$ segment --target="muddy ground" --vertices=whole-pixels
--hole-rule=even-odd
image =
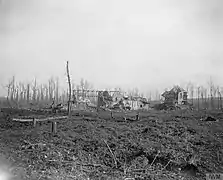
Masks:
[[[41,122],[34,128],[32,122],[13,122],[5,115],[10,113],[10,117],[26,116],[35,117],[51,116],[45,113],[16,110],[10,111],[5,109],[6,113],[2,114],[0,120],[0,135],[1,155],[10,162],[11,173],[16,175],[18,179],[47,180],[72,179],[122,179],[130,180],[155,179],[159,180],[163,179],[205,179],[205,173],[223,173],[223,113],[212,112],[205,115],[211,115],[219,121],[213,122],[200,121],[201,117],[205,117],[204,112],[190,111],[176,111],[169,112],[152,110],[147,112],[140,112],[140,118],[136,122],[135,118],[136,112],[128,113],[126,120],[123,119],[124,113],[114,113],[112,119],[110,112],[99,112],[99,118],[96,113],[85,112],[74,113],[71,119],[58,121],[57,130],[56,135],[51,132],[51,122]]]

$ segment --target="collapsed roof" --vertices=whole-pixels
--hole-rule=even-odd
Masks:
[[[171,90],[167,91],[164,92],[161,96],[165,97],[165,98],[171,94],[177,94],[177,96],[179,92],[185,92],[185,90],[179,86],[174,86]]]
[[[173,104],[174,102],[178,101],[178,94],[181,92],[186,92],[184,89],[179,86],[174,86],[171,90],[167,91],[166,91],[160,96],[163,96],[165,98],[164,102],[169,104]]]

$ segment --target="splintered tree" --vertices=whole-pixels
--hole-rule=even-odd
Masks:
[[[210,101],[211,109],[215,108],[214,107],[213,98],[213,92],[214,84],[212,79],[210,76],[210,80],[208,84],[209,84],[210,94]]]
[[[25,94],[24,90],[24,86],[23,83],[19,82],[19,93],[20,91],[19,97],[19,101],[22,102],[23,102],[24,98],[24,92]]]
[[[82,93],[81,92],[81,97],[84,98],[85,97],[84,90],[84,80],[85,79],[81,78],[80,85]]]
[[[27,98],[26,96],[27,103],[29,103],[30,95],[30,85],[31,84],[27,83],[27,93],[26,94]]]
[[[42,84],[41,83],[40,90],[40,98],[41,102],[44,101],[44,89]]]
[[[219,88],[220,89],[219,85],[218,87],[217,85],[216,91],[218,104],[218,109],[221,109],[221,103],[220,105],[221,100],[221,96]]]
[[[50,78],[48,82],[48,90],[49,96],[49,100],[52,101],[53,97],[54,86],[54,82],[53,78]]]
[[[68,84],[69,91],[68,98],[68,115],[70,118],[71,112],[71,83],[69,71],[69,64],[67,60],[67,64],[66,68],[67,72]]]
[[[16,107],[19,108],[19,88],[18,84],[16,84],[15,89],[15,99]]]
[[[204,102],[203,101],[204,97],[203,90],[203,86],[200,86],[200,90],[201,104],[201,108],[204,109]]]
[[[55,86],[56,86],[55,89],[55,95],[56,103],[60,102],[59,101],[59,79],[57,76]]]
[[[203,93],[204,93],[204,97],[205,109],[208,109],[207,98],[207,90],[208,89],[204,88]]]
[[[200,108],[200,101],[199,103],[200,97],[200,87],[198,85],[197,90],[197,99],[198,107],[198,111]]]
[[[49,86],[45,84],[44,86],[45,96],[45,101],[47,102],[49,99],[48,87]]]
[[[190,86],[190,91],[192,103],[193,106],[194,101],[193,103],[194,95],[194,85],[192,83]]]
[[[11,82],[10,80],[6,86],[7,88],[7,102],[10,107],[11,107],[10,100],[11,86]]]
[[[13,101],[14,100],[15,88],[15,76],[13,76],[11,83],[11,95],[10,100]]]
[[[23,91],[23,102],[26,103],[27,90],[25,85],[24,83],[22,87]]]
[[[32,89],[33,91],[32,96],[32,100],[34,104],[36,102],[37,92],[37,84],[36,79],[35,77],[34,82]]]
[[[220,101],[220,105],[221,111],[223,107],[222,106],[222,98],[223,88],[220,88],[219,93]]]
[[[38,87],[37,91],[36,95],[37,93],[36,101],[38,105],[40,101],[40,89]]]

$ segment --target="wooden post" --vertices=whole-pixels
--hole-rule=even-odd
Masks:
[[[126,122],[127,120],[127,114],[125,110],[124,112],[124,118]]]
[[[114,119],[112,110],[111,113],[111,119]]]
[[[137,112],[136,116],[136,120],[139,120],[139,112]]]
[[[58,133],[57,132],[57,122],[56,121],[52,121],[51,124],[51,132],[54,134]]]
[[[35,118],[33,118],[33,125],[34,129],[36,126],[36,122],[37,122]]]

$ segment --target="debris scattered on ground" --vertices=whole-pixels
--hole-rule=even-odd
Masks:
[[[206,118],[202,118],[200,119],[201,121],[210,122],[218,122],[219,120],[211,116],[207,116]]]

